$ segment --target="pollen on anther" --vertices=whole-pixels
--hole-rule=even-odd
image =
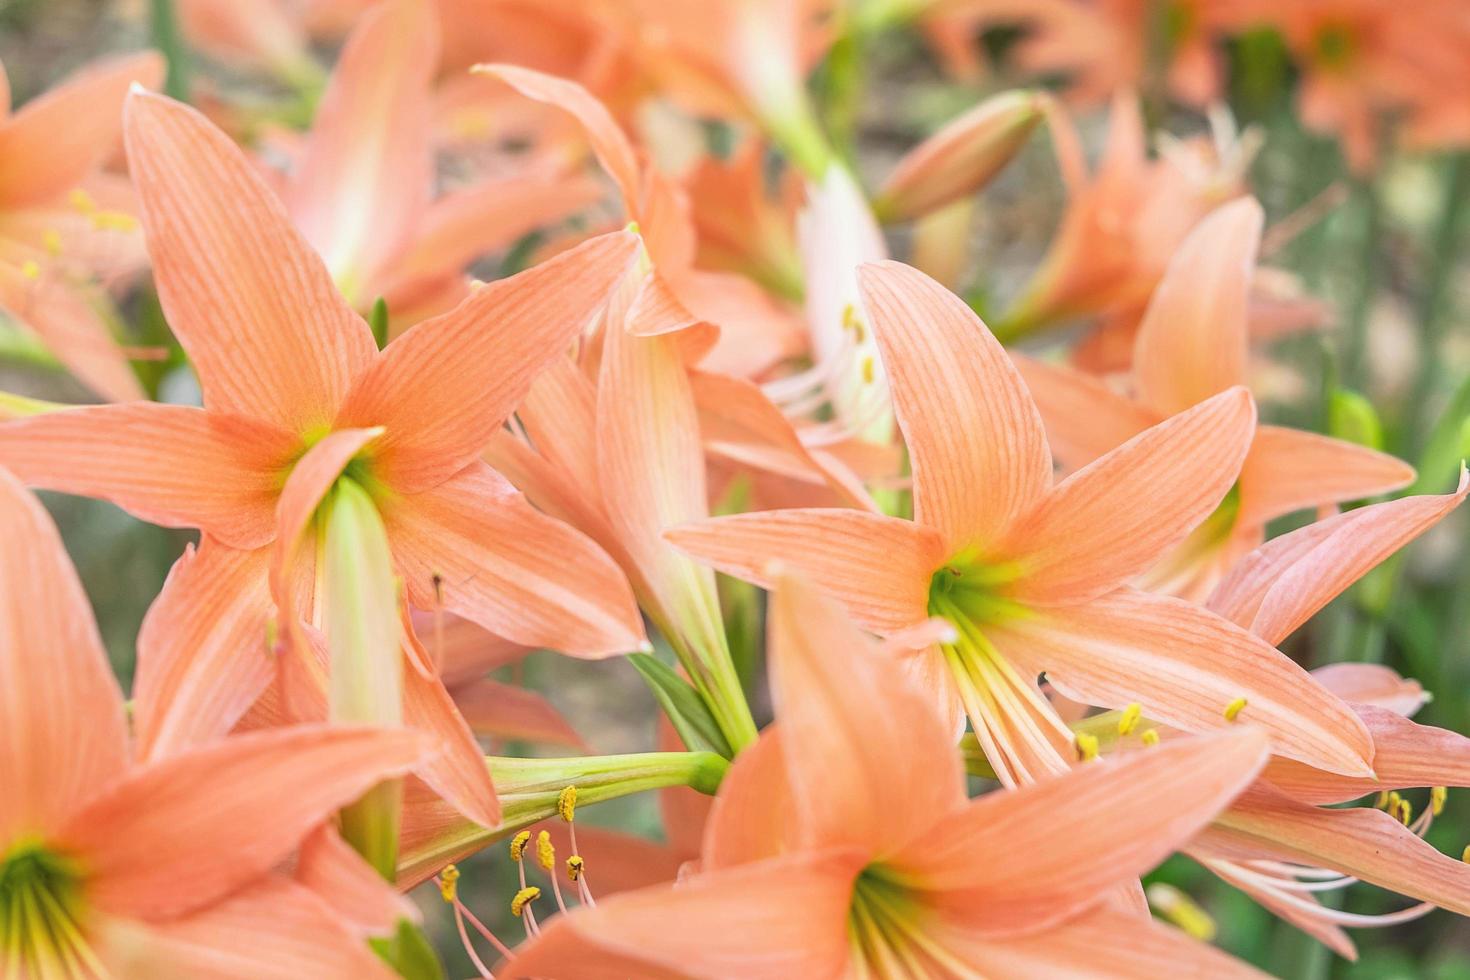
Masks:
[[[1246,698],[1242,697],[1238,697],[1229,703],[1224,710],[1224,716],[1227,721],[1235,721],[1243,709],[1247,706],[1248,702]]]
[[[863,382],[871,385],[875,379],[875,363],[872,356],[863,357],[861,368]]]
[[[545,870],[550,871],[554,868],[556,862],[555,855],[555,849],[548,831],[543,830],[538,833],[536,844],[537,861]]]
[[[523,830],[518,833],[512,838],[509,849],[512,860],[518,863],[522,860],[525,849],[531,838],[531,833],[527,830]]]
[[[41,270],[39,265],[34,259],[26,259],[21,266],[21,272],[24,278],[33,281],[40,279]]]
[[[1151,728],[1144,731],[1141,735],[1141,740],[1144,745],[1149,746],[1153,746],[1159,744],[1160,738],[1156,729]]]
[[[1137,701],[1127,705],[1118,721],[1117,731],[1120,736],[1127,736],[1133,731],[1141,717],[1141,706]]]
[[[1470,864],[1470,845],[1467,845],[1462,852],[1462,862]]]
[[[517,917],[521,916],[528,905],[535,900],[540,897],[541,891],[537,886],[529,886],[519,890],[512,899],[510,907],[512,914]]]
[[[566,859],[566,872],[570,881],[576,882],[581,878],[584,868],[584,861],[582,857],[578,855],[572,855]]]
[[[1412,823],[1413,813],[1413,808],[1411,803],[1408,799],[1400,797],[1397,802],[1397,806],[1392,815],[1396,817],[1403,825],[1408,826]]]
[[[1084,762],[1096,759],[1099,754],[1099,742],[1096,736],[1083,732],[1078,732],[1075,737],[1076,749],[1079,760]]]
[[[453,903],[457,896],[457,882],[460,876],[458,868],[452,863],[444,867],[439,876],[439,884],[441,896],[446,903]]]
[[[1447,787],[1443,786],[1436,786],[1431,788],[1430,793],[1430,806],[1432,815],[1436,817],[1442,815],[1447,801]]]
[[[577,791],[575,785],[569,785],[562,790],[557,802],[557,811],[560,817],[567,823],[572,823],[574,819],[575,809],[577,798]]]

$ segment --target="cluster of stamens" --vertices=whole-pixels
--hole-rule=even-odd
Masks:
[[[523,921],[528,939],[539,935],[541,930],[533,905],[542,895],[542,887],[531,883],[526,869],[529,850],[548,879],[559,911],[565,913],[570,909],[561,887],[555,847],[548,831],[542,830],[533,837],[531,830],[521,830],[510,840],[509,853],[518,871],[518,888],[508,904],[513,915]],[[494,980],[494,975],[479,956],[466,928],[466,922],[503,957],[509,958],[512,950],[463,904],[458,894],[459,869],[453,864],[447,866],[434,878],[444,901],[452,906],[461,942],[483,980]],[[596,905],[587,880],[585,859],[579,853],[574,822],[577,793],[575,786],[566,786],[557,801],[558,816],[567,825],[572,852],[559,869],[576,888],[576,897],[583,906],[592,907]]]

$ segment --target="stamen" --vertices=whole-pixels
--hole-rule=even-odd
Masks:
[[[1096,736],[1083,732],[1077,732],[1075,739],[1078,761],[1087,762],[1097,759],[1099,755],[1099,742]]]
[[[1155,746],[1159,744],[1160,738],[1157,730],[1153,728],[1149,728],[1142,733],[1141,738],[1142,743],[1146,746]]]
[[[441,872],[437,879],[440,889],[442,899],[447,903],[455,902],[457,895],[457,882],[460,876],[460,872],[454,864],[448,864]]]
[[[1465,863],[1470,864],[1470,845],[1467,845],[1462,852],[1462,862]]]
[[[558,799],[557,808],[558,814],[566,823],[570,824],[574,821],[577,792],[575,785],[569,785],[563,789]]]
[[[565,913],[567,909],[560,889],[558,877],[555,871],[556,865],[555,849],[548,831],[542,829],[537,836],[537,861],[547,873],[551,881],[554,896],[560,911]]]
[[[1137,702],[1133,702],[1127,705],[1119,719],[1117,726],[1117,731],[1120,736],[1127,736],[1133,731],[1141,717],[1141,705]]]
[[[1158,914],[1189,935],[1203,942],[1211,942],[1217,934],[1217,926],[1213,918],[1186,893],[1168,883],[1158,882],[1147,886],[1146,895],[1148,903]]]
[[[1447,787],[1443,786],[1436,786],[1431,788],[1430,793],[1430,809],[1434,817],[1442,816],[1447,800]]]
[[[1246,697],[1238,697],[1227,705],[1224,711],[1224,716],[1227,721],[1234,722],[1248,703]]]
[[[34,259],[26,259],[21,266],[21,272],[24,278],[33,281],[39,280],[41,272],[39,264]]]
[[[58,230],[54,228],[50,228],[43,231],[43,246],[49,255],[56,257],[60,255],[63,250],[63,240]]]
[[[1374,807],[1381,810],[1387,808],[1390,800],[1390,792],[1386,790],[1380,790],[1375,800]]]
[[[864,383],[869,384],[874,383],[875,377],[875,362],[873,356],[869,355],[864,357],[861,363],[861,373]]]
[[[461,874],[455,865],[449,863],[434,880],[439,887],[442,899],[453,908],[458,933],[463,947],[483,980],[494,980],[494,976],[481,960],[470,939],[465,928],[463,907],[457,897],[457,882]]]
[[[536,921],[530,904],[540,897],[541,892],[539,888],[534,886],[528,886],[520,889],[513,898],[510,905],[510,910],[514,916],[525,920],[528,934],[534,935],[536,931]]]
[[[522,830],[515,835],[512,839],[509,847],[511,859],[519,864],[522,861],[525,849],[531,838],[531,833],[527,830]]]
[[[83,214],[91,214],[98,209],[97,203],[88,192],[80,188],[75,188],[68,195],[69,204],[75,210]]]

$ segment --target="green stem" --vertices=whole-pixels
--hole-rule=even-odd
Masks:
[[[486,758],[502,807],[502,821],[494,827],[484,827],[461,817],[448,815],[431,839],[405,840],[399,854],[398,877],[400,884],[413,884],[423,880],[448,863],[458,861],[492,843],[558,814],[558,802],[565,787],[576,786],[578,808],[648,790],[684,786],[711,796],[717,791],[729,764],[719,755],[707,752],[676,752],[551,759],[529,759],[490,757]]]
[[[154,44],[166,59],[167,69],[164,90],[167,95],[181,101],[186,101],[189,95],[190,57],[180,31],[174,0],[150,0],[151,35]]]

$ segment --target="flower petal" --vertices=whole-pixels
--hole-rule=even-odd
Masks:
[[[1209,601],[1210,608],[1227,611],[1235,622],[1248,624],[1251,631],[1276,645],[1362,576],[1456,509],[1470,491],[1470,477],[1463,470],[1459,486],[1453,494],[1413,496],[1371,505],[1331,517],[1275,539],[1243,558],[1219,586]]]
[[[957,929],[938,940],[985,976],[1066,978],[1076,980],[1176,980],[1182,977],[1207,977],[1222,980],[1266,980],[1267,975],[1217,949],[1168,926],[1111,909],[1099,908],[1057,927],[1034,934],[1008,938],[992,938]]]
[[[212,980],[297,980],[302,977],[350,976],[362,980],[392,980],[396,975],[348,928],[339,915],[311,891],[283,877],[270,875],[193,914],[145,926],[117,923],[107,929],[103,956],[117,977],[208,977]]]
[[[7,119],[0,115],[0,211],[62,195],[77,186],[115,150],[121,123],[121,107],[131,84],[157,88],[163,77],[163,59],[152,51],[101,60],[26,105]]]
[[[1327,689],[1347,702],[1384,708],[1406,717],[1412,717],[1430,698],[1418,681],[1403,677],[1391,668],[1379,664],[1342,662],[1322,666],[1312,670],[1312,676]]]
[[[634,253],[636,236],[621,232],[598,237],[520,274],[482,286],[453,311],[415,325],[391,343],[355,383],[335,427],[386,427],[374,453],[374,471],[401,493],[413,493],[443,482],[475,458],[526,394],[535,376],[570,346],[605,302]]]
[[[43,276],[40,281],[30,281],[19,269],[0,264],[0,308],[36,334],[49,351],[92,391],[110,401],[130,401],[144,398],[145,394],[125,355],[86,289],[59,278]]]
[[[451,693],[455,704],[472,731],[477,735],[500,740],[528,741],[569,747],[581,751],[587,751],[587,744],[563,715],[542,695],[535,691],[485,678],[455,687]]]
[[[1077,469],[1112,451],[1160,421],[1160,416],[1139,403],[1116,392],[1096,376],[1068,367],[1013,353],[1012,358],[1024,380],[1043,418],[1051,451],[1064,469]]]
[[[939,530],[950,553],[992,544],[1051,484],[1051,463],[1041,420],[1022,379],[1001,345],[962,300],[918,271],[896,262],[863,265],[858,272],[860,290],[889,375],[895,409],[908,447],[913,471],[915,520]]]
[[[241,552],[206,536],[196,551],[190,549],[175,563],[161,592],[144,617],[138,638],[138,662],[134,690],[134,721],[138,756],[145,761],[165,757],[192,745],[213,740],[226,734],[269,686],[275,675],[276,661],[269,647],[268,624],[274,612],[268,587],[268,553],[263,549]]]
[[[416,0],[390,0],[365,12],[345,42],[290,181],[286,202],[301,231],[319,252],[340,288],[360,308],[374,300],[373,281],[405,248],[429,202],[434,180],[431,86],[440,56],[436,7]]]
[[[414,773],[466,817],[481,826],[494,827],[500,820],[501,808],[486,765],[484,755],[469,726],[438,678],[425,676],[418,670],[408,668],[403,671],[404,725],[430,735],[439,751],[415,768]]]
[[[699,853],[702,869],[710,872],[779,856],[797,848],[797,830],[790,818],[796,807],[778,723],[764,729],[757,741],[739,752],[726,774],[709,813]]]
[[[498,78],[529,98],[556,106],[575,117],[585,129],[592,149],[604,169],[618,186],[630,215],[637,214],[639,204],[640,170],[633,147],[606,107],[580,84],[527,68],[506,64],[475,65],[472,72]]]
[[[51,831],[92,794],[122,774],[127,759],[127,732],[121,693],[109,667],[88,601],[52,522],[40,504],[8,473],[0,468],[0,650],[0,784],[7,788],[0,800],[0,846],[7,846],[20,836]]]
[[[1374,743],[1374,766],[1376,777],[1372,779],[1346,777],[1325,772],[1290,759],[1273,759],[1264,776],[1271,784],[1291,797],[1304,803],[1323,804],[1342,803],[1377,791],[1437,786],[1470,787],[1470,738],[1453,731],[1416,723],[1389,709],[1355,703],[1354,709],[1367,726]]]
[[[935,531],[913,522],[855,510],[839,509],[795,509],[738,514],[668,529],[664,536],[680,549],[726,573],[769,588],[772,581],[771,567],[775,562],[805,577],[818,589],[840,603],[863,628],[884,634],[912,627],[928,618],[927,606],[930,577],[943,561],[943,544]]]
[[[1308,673],[1268,644],[1215,615],[1181,600],[1124,589],[1077,607],[1039,610],[1033,617],[1011,620],[987,633],[1005,655],[1032,674],[1043,672],[1064,695],[1093,705],[1119,709],[1138,701],[1144,717],[1189,731],[1227,728],[1226,707],[1241,697],[1248,702],[1237,723],[1256,723],[1270,732],[1273,752],[1345,775],[1371,775],[1372,743],[1364,726],[1350,708],[1319,685]]]
[[[1415,469],[1394,457],[1351,443],[1308,432],[1262,424],[1240,474],[1241,511],[1237,519],[1241,524],[1261,524],[1294,511],[1345,501],[1362,499],[1405,487],[1414,480]]]
[[[838,852],[777,859],[690,878],[673,887],[658,887],[624,893],[556,919],[536,938],[518,948],[515,955],[496,975],[508,979],[555,975],[560,980],[663,975],[629,963],[636,960],[679,976],[737,976],[754,980],[784,980],[791,977],[832,978],[840,976],[847,957],[847,906],[860,859],[851,854]],[[586,955],[587,944],[626,958],[609,973],[600,955]]]
[[[427,747],[423,738],[411,732],[311,725],[234,736],[139,769],[75,813],[57,836],[57,845],[76,855],[88,870],[88,899],[103,911],[142,918],[172,917],[206,906],[267,871],[290,852],[312,827],[383,779],[404,773],[424,756]]]
[[[483,464],[474,464],[434,489],[396,499],[384,506],[384,517],[410,602],[420,608],[435,608],[442,594],[442,607],[516,643],[559,650],[576,656],[601,657],[641,649],[646,643],[637,609],[623,574],[602,551],[576,530],[537,511],[497,473]]]
[[[208,407],[248,416],[298,433],[331,422],[355,374],[367,365],[377,349],[366,323],[351,310],[334,285],[324,264],[297,230],[244,153],[195,110],[164,97],[135,92],[127,100],[124,125],[130,166],[143,206],[146,233],[161,302],[170,325],[192,360]]]
[[[858,847],[879,860],[895,854],[933,822],[965,802],[963,772],[953,732],[935,714],[932,699],[907,680],[894,660],[887,657],[829,600],[795,576],[781,576],[770,599],[768,652],[772,693],[794,803],[793,812],[799,842],[808,849]],[[903,800],[901,808],[874,806],[874,800]]]
[[[386,936],[393,932],[399,920],[420,921],[421,916],[416,905],[381,877],[341,836],[334,825],[329,822],[319,826],[306,837],[301,846],[293,876],[297,883],[311,890],[361,935]]]
[[[1048,490],[997,546],[998,560],[1016,562],[1023,575],[1010,589],[1018,599],[1044,603],[1072,603],[1096,597],[1142,574],[1188,536],[1219,504],[1233,484],[1255,428],[1255,408],[1245,388],[1233,388],[1152,427]]]
[[[1151,869],[1196,834],[1250,783],[1268,759],[1267,740],[1261,730],[1244,730],[1185,739],[1090,765],[1013,790],[986,795],[934,823],[919,842],[894,861],[894,873],[922,895],[923,904],[982,935],[1003,935],[1032,931],[1061,921],[1103,901],[1110,887],[1122,885]],[[1127,800],[1129,820],[1101,817]]]
[[[70,409],[7,422],[0,426],[0,463],[30,485],[108,500],[142,519],[167,527],[196,527],[234,547],[254,549],[274,537],[274,511],[281,475],[297,445],[288,433],[244,417],[158,403],[131,403]]]
[[[1139,398],[1156,411],[1170,416],[1218,393],[1247,382],[1248,337],[1247,320],[1249,298],[1264,217],[1260,204],[1248,196],[1225,204],[1201,220],[1180,245],[1156,289],[1139,326],[1133,357],[1133,370]]]
[[[1331,869],[1416,899],[1432,903],[1462,915],[1470,914],[1470,865],[1440,853],[1396,819],[1375,808],[1324,809],[1297,802],[1261,783],[1248,790],[1199,837],[1198,845],[1209,851],[1222,851],[1226,856],[1278,860]]]

